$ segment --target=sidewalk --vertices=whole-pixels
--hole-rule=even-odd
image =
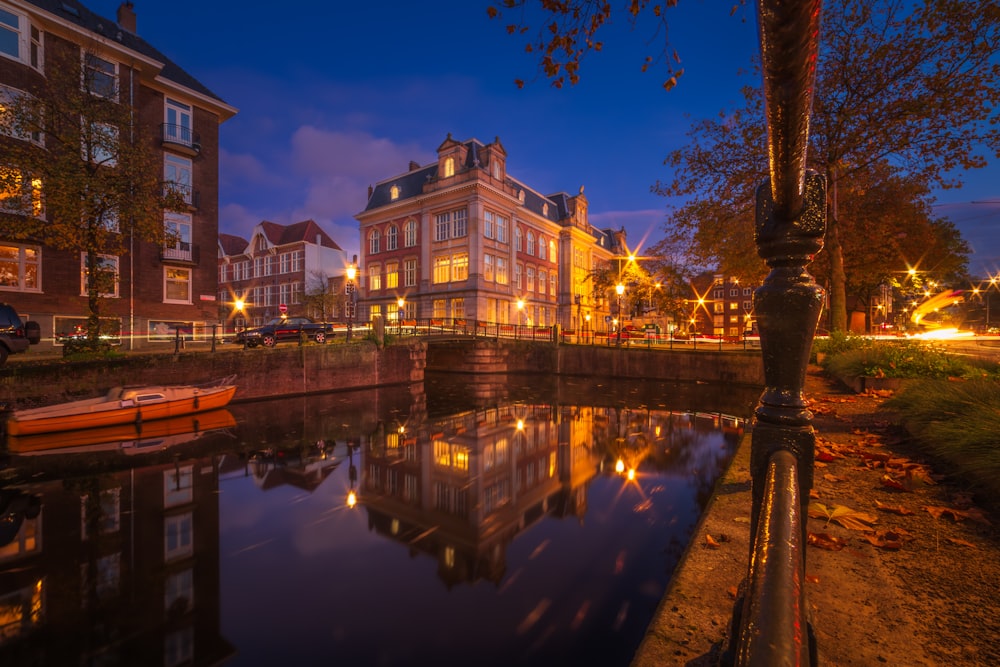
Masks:
[[[831,537],[823,542],[835,551],[808,545],[806,592],[821,664],[842,666],[897,665],[948,665],[952,667],[1000,664],[1000,593],[1000,532],[995,519],[980,509],[974,496],[945,479],[929,484],[940,476],[916,456],[893,425],[893,414],[878,409],[885,398],[874,394],[856,395],[810,367],[805,391],[812,404],[818,441],[813,500],[827,507],[847,507],[850,529],[824,518],[809,518],[808,533]],[[750,476],[749,467],[750,437],[745,437],[698,527],[633,663],[634,667],[715,665],[726,636],[737,587],[746,574],[749,543]]]

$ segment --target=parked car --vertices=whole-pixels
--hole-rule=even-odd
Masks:
[[[0,366],[6,363],[9,354],[16,354],[25,352],[32,345],[37,344],[40,340],[40,328],[37,322],[31,321],[26,322],[22,321],[15,308],[8,304],[0,304]]]
[[[327,338],[334,335],[332,323],[318,323],[307,317],[286,317],[274,319],[262,326],[245,330],[236,334],[235,342],[250,347],[260,345],[271,347],[282,341],[299,341],[302,334],[318,343],[324,343]]]

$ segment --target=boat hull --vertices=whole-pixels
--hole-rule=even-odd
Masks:
[[[7,437],[7,448],[10,453],[20,455],[67,454],[112,451],[120,451],[126,454],[135,454],[162,449],[168,446],[194,440],[207,433],[235,427],[237,421],[226,408],[136,424],[132,423],[73,431],[66,431]]]
[[[87,429],[145,422],[198,413],[225,407],[233,399],[236,389],[232,384],[183,392],[172,387],[166,399],[145,403],[127,400],[91,399],[42,408],[16,411],[7,423],[7,434],[16,436]]]

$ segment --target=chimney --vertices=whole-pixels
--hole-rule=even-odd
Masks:
[[[136,15],[134,9],[134,3],[129,0],[125,0],[117,9],[117,22],[120,27],[136,35]]]
[[[415,161],[410,160],[409,165],[409,171],[413,171],[419,169],[420,165]]]

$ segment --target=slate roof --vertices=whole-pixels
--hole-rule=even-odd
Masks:
[[[162,77],[184,87],[225,104],[224,100],[139,36],[124,29],[114,20],[98,15],[76,0],[27,0],[30,4],[63,20],[73,23],[94,34],[117,42],[125,47],[162,63],[163,67],[160,73]]]
[[[289,225],[283,225],[268,221],[262,221],[259,225],[264,235],[271,244],[275,246],[284,245],[297,242],[306,242],[315,243],[319,236],[319,245],[337,250],[343,250],[314,220],[309,219]]]
[[[229,256],[244,254],[250,244],[246,239],[232,234],[219,233],[219,243],[224,255]]]

